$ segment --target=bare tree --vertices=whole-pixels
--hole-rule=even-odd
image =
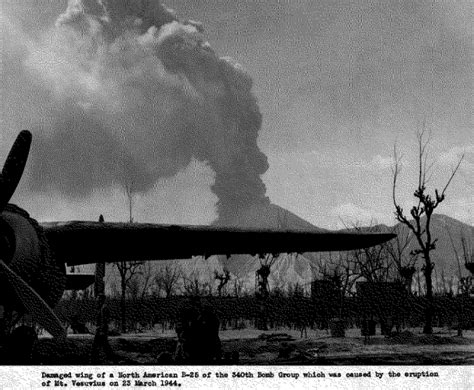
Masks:
[[[218,272],[216,269],[214,272],[214,276],[217,281],[218,279],[218,287],[217,285],[218,296],[221,297],[222,295],[223,289],[224,289],[226,285],[230,280],[231,279],[229,270],[225,269],[224,268],[222,272]]]
[[[269,284],[268,282],[271,271],[272,266],[278,258],[278,254],[274,254],[266,253],[268,254],[258,255],[257,256],[260,263],[260,268],[256,272],[256,292],[259,297],[266,299],[269,295]],[[288,211],[278,209],[277,218],[277,228],[280,230],[288,230]]]
[[[121,323],[121,330],[124,334],[126,331],[126,294],[131,282],[137,274],[141,272],[140,270],[144,262],[131,262],[121,261],[114,263],[119,273],[120,279],[120,291]]]
[[[401,157],[398,156],[396,147],[394,147],[394,165],[392,170],[393,176],[392,196],[395,209],[395,215],[397,220],[409,228],[415,236],[419,246],[413,253],[423,255],[424,263],[422,270],[424,274],[426,285],[426,292],[427,304],[425,310],[425,323],[423,331],[426,334],[432,334],[433,310],[433,291],[432,276],[434,265],[431,257],[431,253],[436,247],[436,238],[432,237],[431,229],[431,220],[434,210],[444,201],[446,191],[460,166],[464,156],[460,158],[441,192],[435,189],[434,197],[427,193],[427,184],[430,177],[433,164],[428,162],[428,147],[430,142],[430,138],[426,133],[426,129],[423,125],[423,129],[417,133],[418,157],[418,184],[414,194],[417,203],[410,209],[411,221],[405,213],[403,209],[396,199],[396,192],[397,182],[401,168]]]
[[[412,252],[408,252],[408,249],[413,237],[410,230],[406,228],[404,230],[405,225],[401,224],[396,224],[391,230],[392,233],[397,234],[395,238],[385,243],[386,247],[387,253],[393,263],[398,274],[396,280],[400,281],[404,286],[407,292],[410,293],[414,275],[416,271],[416,263],[418,258],[418,254]]]
[[[466,301],[472,288],[472,284],[473,280],[472,276],[463,276],[462,268],[461,264],[462,260],[466,265],[470,261],[472,253],[469,243],[462,231],[460,232],[460,236],[462,251],[462,253],[460,254],[456,245],[451,231],[448,228],[448,233],[450,240],[451,245],[457,261],[458,267],[458,274],[459,278],[458,283],[458,295],[461,295],[459,302],[458,317],[458,327],[457,332],[458,336],[462,337],[463,333],[464,321],[464,314],[465,316],[464,308]]]
[[[385,245],[381,244],[373,247],[355,250],[351,252],[351,259],[355,264],[353,268],[358,270],[358,274],[366,280],[367,282],[372,283],[385,282],[389,280],[392,272],[392,264],[389,260],[387,251]]]
[[[256,272],[256,297],[260,300],[259,307],[259,317],[257,321],[257,328],[263,330],[268,330],[267,324],[266,301],[267,301],[270,293],[269,283],[268,281],[271,271],[271,267],[275,262],[278,256],[271,254],[266,254],[262,256],[258,255],[256,256],[259,260],[260,264],[260,268]]]
[[[474,252],[469,242],[465,236],[461,234],[462,254],[465,266],[471,274],[471,275],[465,277],[460,279],[460,288],[461,292],[464,297],[468,297],[473,290],[474,279],[473,274],[474,276]]]
[[[333,257],[333,266],[329,269],[331,269],[330,273],[326,274],[325,278],[333,282],[339,292],[339,318],[343,318],[343,312],[345,304],[345,297],[353,294],[354,287],[357,281],[360,279],[361,275],[357,262],[355,262],[350,253],[340,253],[335,257]]]
[[[326,255],[321,254],[311,266],[312,271],[315,281],[313,286],[315,289],[311,295],[319,301],[319,327],[328,329],[330,319],[333,326],[339,327],[340,333],[344,332],[345,323],[344,319],[347,296],[353,295],[355,283],[361,278],[359,269],[353,259],[351,253],[347,252],[330,252]],[[316,287],[317,283],[321,283],[322,290]]]
[[[474,251],[470,243],[463,233],[461,236],[461,241],[465,266],[472,275],[474,273],[472,267],[472,266],[474,262]]]
[[[334,252],[323,253],[319,252],[314,260],[310,263],[310,267],[312,274],[312,279],[315,280],[322,278],[330,274],[330,267],[333,263],[332,257]]]
[[[194,271],[187,275],[182,275],[184,294],[188,296],[201,296],[212,295],[212,285],[208,282],[203,282],[198,271]]]
[[[162,292],[166,298],[170,297],[176,293],[179,284],[179,280],[183,277],[183,272],[181,266],[177,264],[167,264],[163,267],[160,267],[155,276],[153,280],[154,284],[158,290],[158,294]]]
[[[141,294],[140,294],[142,299],[146,297],[149,293],[150,288],[152,283],[152,280],[154,276],[154,271],[151,262],[147,261],[149,262],[145,262],[142,268],[141,273],[140,283],[141,287]]]
[[[351,295],[355,284],[360,277],[361,277],[360,272],[350,253],[344,252],[330,252],[324,257],[321,253],[316,263],[311,265],[312,272],[315,278],[322,278],[322,280],[330,280],[334,282],[340,292],[344,296]]]
[[[372,283],[385,282],[389,280],[393,277],[394,265],[390,258],[388,244],[384,243],[371,247],[357,249],[350,252],[346,261],[349,263],[353,263],[351,267],[352,273],[364,278],[366,282]],[[381,232],[385,229],[371,221],[368,227],[361,226],[360,223],[355,223],[350,226],[344,224],[348,230],[354,230],[358,232]]]
[[[276,262],[277,256],[270,254],[266,254],[262,256],[258,256],[260,264],[260,268],[256,272],[256,281],[257,293],[261,298],[266,299],[269,295],[269,284],[268,280],[271,272],[271,267]]]
[[[413,274],[411,268],[407,268],[404,264],[403,253],[404,247],[408,243],[399,241],[398,243],[385,243],[371,247],[355,250],[350,253],[351,259],[354,264],[353,268],[364,281],[357,289],[358,294],[365,307],[370,310],[365,312],[364,320],[369,320],[368,314],[371,316],[375,313],[380,323],[382,334],[390,334],[393,325],[397,325],[397,331],[401,328],[403,321],[404,306],[411,283]],[[369,228],[369,231],[378,231],[380,230],[377,226]]]
[[[128,298],[134,301],[138,300],[138,299],[140,295],[141,287],[141,283],[140,279],[137,274],[129,281],[129,282],[127,286],[127,292]]]

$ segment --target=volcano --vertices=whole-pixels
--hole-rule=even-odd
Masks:
[[[269,202],[261,202],[239,210],[234,216],[232,223],[235,226],[245,228],[273,229],[293,231],[303,231],[326,232],[329,230],[317,227],[291,212],[279,206]],[[289,254],[280,254],[273,264],[269,280],[271,288],[279,287],[285,289],[290,285],[308,285],[313,277],[313,273],[311,265],[315,258],[315,254],[306,253],[301,255]],[[247,255],[233,255],[228,258],[225,256],[216,256],[222,267],[228,269],[234,276],[242,281],[247,289],[252,290],[254,283],[255,273],[260,266],[260,263],[255,256]]]

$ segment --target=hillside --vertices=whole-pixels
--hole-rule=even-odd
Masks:
[[[432,218],[430,231],[433,239],[437,239],[436,248],[432,253],[432,259],[435,264],[435,273],[440,275],[443,271],[447,277],[459,277],[459,272],[466,277],[468,273],[464,266],[464,253],[462,241],[464,237],[468,257],[474,256],[474,227],[466,224],[460,221],[442,214],[433,214]],[[370,230],[384,232],[394,232],[404,237],[409,232],[411,239],[407,252],[418,249],[418,244],[416,239],[410,229],[402,223],[398,223],[397,225],[390,227],[383,225],[379,225],[372,227],[363,228],[363,230]],[[421,265],[422,260],[420,257],[418,265]],[[426,219],[422,218],[422,225]],[[457,258],[459,258],[459,264]]]
[[[470,256],[473,256],[474,240],[474,226],[470,226],[450,217],[440,214],[434,214],[432,218],[431,230],[433,238],[437,238],[436,249],[433,253],[432,258],[435,264],[434,274],[440,279],[442,272],[449,278],[454,277],[458,278],[460,270],[463,276],[469,275],[464,266],[462,239],[463,236],[467,242],[470,249]],[[417,244],[414,238],[410,244],[410,250],[417,248]],[[456,249],[462,264],[458,264],[455,253]],[[453,240],[453,244],[451,243],[450,234]],[[404,225],[402,229],[407,229]]]
[[[274,204],[268,203],[258,205],[254,205],[244,210],[234,218],[233,225],[246,228],[264,228],[287,230],[315,231],[322,232],[328,231],[315,226],[287,210]],[[291,256],[284,254],[279,256],[272,268],[272,273],[270,277],[270,285],[285,288],[288,283],[296,283],[303,284],[308,283],[311,279],[311,273],[310,260],[304,256],[299,256],[297,261]],[[251,289],[254,287],[256,270],[260,267],[260,263],[253,256],[243,255],[234,255],[227,259],[225,256],[217,256],[223,267],[227,269],[234,275],[242,280],[247,289]]]
[[[462,276],[467,276],[469,272],[464,268],[463,251],[461,237],[465,237],[469,248],[474,248],[474,228],[457,220],[441,214],[435,214],[432,218],[431,232],[433,237],[438,239],[432,258],[435,264],[434,279],[441,280],[442,276],[448,281],[458,280],[460,272]],[[315,276],[316,264],[322,262],[327,262],[331,253],[306,253],[296,258],[285,254],[278,257],[273,266],[270,278],[270,286],[286,288],[292,284],[308,285]],[[270,204],[251,208],[236,217],[237,225],[243,227],[277,228],[292,230],[306,229],[311,230],[323,231],[325,230],[314,226],[292,213],[276,205]],[[259,262],[251,256],[239,255],[241,256],[232,256],[228,259],[223,256],[219,256],[220,263],[238,278],[245,281],[245,285],[249,288],[253,288],[255,281],[255,273],[259,266]],[[361,229],[365,230],[385,232],[399,230],[401,235],[406,234],[408,227],[399,224],[393,227],[381,225]],[[416,239],[412,238],[408,252],[418,247]],[[417,268],[421,270],[422,258],[417,261]],[[452,244],[461,260],[459,265]],[[453,240],[451,244],[450,233]]]

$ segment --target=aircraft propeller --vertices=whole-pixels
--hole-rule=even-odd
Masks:
[[[9,260],[3,258],[8,251],[6,248],[0,248],[0,274],[3,275],[8,283],[14,289],[6,291],[13,291],[18,299],[26,310],[31,314],[34,320],[55,337],[60,338],[64,337],[66,333],[60,321],[51,308],[31,286],[21,276],[19,272],[15,272],[9,264]],[[5,209],[16,189],[21,179],[29,154],[32,138],[32,134],[27,130],[23,130],[18,135],[8,155],[0,175],[0,215]],[[19,259],[20,262],[36,261],[41,262],[40,257],[33,259]],[[20,265],[16,267],[19,270],[25,267]],[[9,240],[1,240],[5,243]]]
[[[18,185],[21,178],[28,158],[32,137],[31,132],[27,130],[23,130],[18,135],[10,151],[3,167],[3,169],[0,175],[0,212],[3,211],[6,206],[13,195]]]

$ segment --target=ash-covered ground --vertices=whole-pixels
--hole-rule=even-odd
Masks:
[[[238,352],[238,361],[223,360],[221,364],[260,365],[469,365],[474,364],[474,330],[464,331],[463,337],[458,337],[456,331],[444,328],[435,328],[433,335],[423,335],[421,328],[410,329],[391,336],[376,335],[365,340],[358,329],[346,329],[346,337],[340,338],[332,337],[327,331],[308,329],[307,338],[297,330],[281,328],[277,331],[262,331],[254,329],[220,331],[223,355],[235,357]],[[152,332],[120,335],[109,337],[111,347],[117,356],[114,360],[104,360],[103,364],[132,365],[143,365],[166,364],[162,356],[171,356],[175,351],[177,340],[176,333],[172,330],[156,329]],[[33,364],[62,365],[89,365],[93,335],[71,335],[61,345],[46,336],[40,338],[34,350]]]

